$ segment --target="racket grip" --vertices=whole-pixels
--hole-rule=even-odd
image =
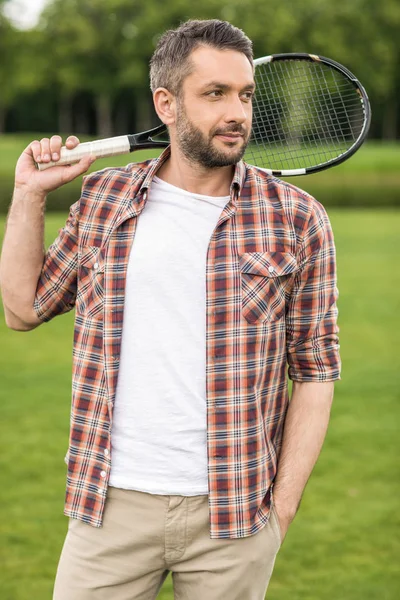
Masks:
[[[70,165],[78,162],[83,158],[90,155],[98,158],[102,158],[129,153],[131,149],[128,136],[127,135],[82,143],[73,149],[68,149],[64,146],[61,148],[59,161],[51,161],[47,163],[37,163],[37,166],[40,171],[56,166]]]

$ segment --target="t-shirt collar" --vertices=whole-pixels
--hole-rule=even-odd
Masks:
[[[171,154],[171,148],[169,145],[161,154],[160,156],[149,163],[148,171],[142,184],[139,191],[140,194],[145,194],[150,186],[153,178],[156,173],[166,161],[167,161]],[[230,188],[230,194],[232,198],[236,200],[240,193],[246,177],[246,168],[245,163],[241,160],[236,164],[234,174]]]

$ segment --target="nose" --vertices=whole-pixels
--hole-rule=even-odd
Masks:
[[[251,104],[250,106],[244,103],[240,97],[235,95],[229,99],[225,116],[225,122],[233,122],[241,124],[245,122],[249,117],[249,110],[251,112]]]

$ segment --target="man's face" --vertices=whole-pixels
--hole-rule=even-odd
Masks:
[[[198,163],[207,168],[215,168],[236,164],[243,156],[250,136],[252,119],[252,97],[255,87],[252,67],[245,55],[239,52],[230,50],[223,51],[208,47],[199,47],[191,53],[192,72],[185,78],[180,95],[177,99],[176,120],[176,141],[182,152],[190,161]]]

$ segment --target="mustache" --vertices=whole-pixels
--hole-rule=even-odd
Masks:
[[[245,128],[240,124],[235,124],[237,125],[232,125],[225,129],[218,129],[213,132],[213,136],[218,135],[223,135],[231,133],[238,133],[245,137],[247,136],[247,129]]]

